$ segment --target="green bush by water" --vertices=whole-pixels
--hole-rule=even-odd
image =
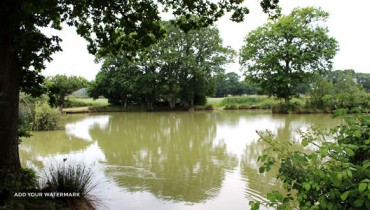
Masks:
[[[32,126],[32,130],[39,131],[46,131],[55,130],[59,128],[61,119],[61,115],[59,111],[55,108],[51,108],[46,102],[36,102]]]
[[[256,108],[269,109],[276,105],[280,103],[280,100],[277,100],[271,97],[263,96],[241,96],[239,97],[228,97],[223,99],[220,103],[220,105],[224,106],[226,109],[226,106],[230,106],[234,107],[236,105],[240,105],[244,108]]]
[[[68,98],[65,102],[64,106],[65,108],[80,107],[88,106],[95,107],[108,106],[109,104],[107,99],[102,99],[104,98],[94,100],[90,98]]]
[[[277,179],[283,183],[285,192],[274,191],[267,194],[267,201],[263,202],[264,206],[271,207],[277,209],[370,209],[370,182],[369,178],[370,170],[370,135],[370,120],[369,115],[345,115],[345,111],[341,110],[337,110],[335,115],[341,115],[347,122],[333,129],[327,130],[320,128],[312,128],[305,132],[300,132],[301,138],[300,144],[307,149],[303,150],[298,148],[293,141],[288,141],[282,142],[277,140],[275,136],[270,132],[259,132],[260,140],[267,142],[269,146],[263,150],[262,154],[257,160],[262,164],[258,172],[265,173],[269,171],[274,167],[279,167]],[[254,210],[259,208],[261,202],[250,201],[250,205]]]
[[[46,180],[45,186],[43,186],[42,191],[47,192],[68,192],[79,193],[80,197],[65,197],[60,199],[66,202],[69,207],[73,207],[77,209],[96,209],[99,200],[90,193],[97,187],[97,183],[94,183],[93,178],[93,172],[91,166],[87,166],[82,164],[75,164],[69,165],[65,163],[57,165],[50,165],[48,169],[45,174]]]

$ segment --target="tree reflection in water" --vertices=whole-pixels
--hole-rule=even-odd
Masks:
[[[212,112],[173,112],[151,113],[115,113],[77,116],[67,123],[66,130],[47,132],[35,132],[33,137],[24,140],[20,147],[22,165],[26,166],[30,163],[41,170],[47,162],[54,158],[61,160],[65,157],[81,160],[88,164],[100,160],[99,168],[95,171],[107,182],[106,189],[102,189],[102,195],[109,199],[107,204],[114,209],[120,209],[123,205],[129,209],[134,206],[143,209],[151,209],[155,207],[162,209],[175,209],[180,206],[184,209],[189,209],[184,204],[191,204],[193,208],[208,209],[225,209],[227,204],[232,204],[233,209],[248,209],[248,201],[251,196],[260,200],[265,197],[267,192],[281,188],[281,184],[276,182],[274,172],[265,174],[259,174],[257,158],[266,146],[265,142],[256,141],[258,137],[254,131],[269,129],[282,141],[298,140],[295,131],[299,128],[305,129],[312,125],[323,127],[333,127],[337,122],[332,120],[330,115],[276,115],[263,111],[216,111]],[[151,198],[145,205],[139,201],[133,201],[136,194],[141,199]],[[164,204],[163,200],[171,201]]]
[[[262,155],[263,150],[268,147],[267,143],[261,140],[256,140],[246,146],[245,151],[240,162],[242,176],[246,181],[246,197],[260,200],[264,200],[267,194],[275,190],[285,193],[282,183],[275,178],[278,171],[278,167],[272,167],[270,171],[260,174],[259,171],[260,164],[258,163],[257,158]],[[292,145],[294,150],[302,150],[298,133],[297,134],[298,129],[305,130],[312,126],[318,127],[329,128],[336,126],[339,120],[333,120],[330,115],[271,115],[272,119],[278,119],[284,123],[275,130],[272,130],[278,141],[292,141],[296,142]]]
[[[195,113],[188,113],[133,113],[117,114],[112,116],[106,129],[94,129],[90,131],[93,139],[98,139],[98,144],[104,153],[107,161],[106,175],[113,177],[118,184],[130,191],[148,191],[161,199],[194,203],[203,202],[217,195],[224,179],[226,170],[236,167],[238,162],[237,158],[227,153],[225,142],[215,145],[214,140],[216,132],[216,121],[213,114],[205,112]]]

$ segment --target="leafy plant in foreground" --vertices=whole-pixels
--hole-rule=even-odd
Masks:
[[[63,198],[66,202],[68,206],[78,209],[96,209],[99,201],[96,197],[91,194],[93,190],[97,187],[97,183],[93,182],[93,172],[91,168],[81,164],[70,165],[60,164],[58,165],[51,165],[45,174],[46,178],[46,184],[41,191],[52,192],[68,192],[79,193],[80,197],[65,197]]]
[[[301,136],[301,143],[304,148],[303,150],[293,149],[292,142],[280,143],[269,131],[263,132],[258,132],[261,140],[267,142],[270,146],[264,150],[263,154],[257,159],[263,164],[259,169],[260,174],[268,171],[273,167],[279,167],[277,178],[282,182],[287,193],[283,193],[276,191],[272,192],[267,195],[268,202],[263,205],[281,209],[370,209],[370,115],[350,115],[345,117],[345,123],[329,130],[313,128],[305,132],[300,132]],[[261,203],[252,201],[250,203],[252,209],[258,209]]]

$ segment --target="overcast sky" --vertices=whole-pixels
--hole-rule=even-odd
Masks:
[[[339,43],[340,49],[334,60],[334,69],[353,69],[357,72],[363,72],[370,73],[370,29],[369,25],[370,17],[370,0],[355,0],[351,1],[345,0],[279,0],[284,14],[289,14],[293,8],[309,6],[320,7],[324,10],[329,12],[330,16],[327,22],[330,36],[333,36]],[[62,31],[52,32],[50,30],[46,33],[51,33],[59,35],[63,41],[61,44],[63,51],[54,54],[52,62],[47,64],[47,68],[43,72],[44,75],[50,75],[61,74],[82,76],[90,80],[94,79],[100,68],[100,64],[94,64],[94,57],[87,52],[87,42],[82,38],[77,35],[74,28],[64,27]],[[243,44],[244,37],[252,30],[266,23],[267,19],[267,15],[263,13],[258,0],[247,0],[246,4],[250,10],[250,14],[246,16],[244,23],[235,23],[228,20],[228,17],[224,17],[216,24],[224,41],[224,45],[228,45],[238,51]],[[228,71],[235,71],[239,73],[239,66],[235,64],[229,66]]]

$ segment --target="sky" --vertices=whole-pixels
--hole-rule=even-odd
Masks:
[[[334,59],[334,70],[353,69],[358,72],[370,73],[370,35],[370,29],[369,25],[370,15],[370,0],[355,0],[351,1],[345,0],[280,0],[280,4],[283,14],[288,14],[296,7],[303,7],[310,6],[319,7],[328,12],[330,16],[326,24],[329,30],[329,35],[335,38],[338,42],[340,48]],[[102,64],[94,63],[94,56],[88,53],[87,48],[87,42],[76,33],[73,27],[64,26],[62,31],[45,30],[45,34],[56,34],[62,39],[61,46],[63,51],[55,53],[52,57],[53,61],[47,64],[43,74],[47,76],[59,74],[82,76],[89,80],[95,79],[95,76],[99,71]],[[222,18],[215,24],[219,30],[225,46],[230,46],[237,51],[243,46],[245,36],[251,31],[267,22],[267,15],[263,13],[258,0],[246,0],[246,4],[250,10],[250,14],[246,15],[244,22],[240,23],[236,23],[229,20],[230,15]],[[227,66],[227,72],[233,71],[241,74],[240,68],[238,64],[238,59],[236,58],[235,63]]]

